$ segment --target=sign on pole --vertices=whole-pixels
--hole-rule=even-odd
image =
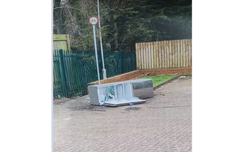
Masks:
[[[96,35],[95,26],[98,22],[98,18],[95,16],[93,16],[89,18],[89,22],[93,27],[93,31],[94,45],[95,51],[96,63],[97,69],[98,81],[100,85],[100,77],[99,70],[98,57],[97,50],[96,39]]]
[[[93,16],[89,18],[89,23],[92,25],[96,25],[98,22],[98,18],[95,16]]]

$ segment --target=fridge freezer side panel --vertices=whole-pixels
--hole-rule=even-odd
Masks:
[[[154,96],[153,91],[153,84],[152,80],[144,80],[144,81],[136,83],[133,83],[133,90],[134,96],[140,98],[140,99],[144,99],[149,98]]]
[[[88,88],[90,100],[90,103],[93,105],[100,105],[99,100],[98,92],[98,88],[93,86],[89,86]]]

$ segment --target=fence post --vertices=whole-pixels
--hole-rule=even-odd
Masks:
[[[60,65],[60,69],[61,79],[62,89],[63,95],[68,97],[69,96],[68,93],[68,87],[66,75],[65,71],[66,72],[64,64],[64,59],[63,50],[61,49],[59,50],[60,58],[60,63],[59,61]]]

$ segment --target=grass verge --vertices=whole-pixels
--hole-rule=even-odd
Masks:
[[[148,78],[152,79],[153,83],[153,86],[155,86],[171,78],[175,76],[175,74],[166,74],[162,75],[154,75],[142,76],[138,78],[143,78],[144,79]]]

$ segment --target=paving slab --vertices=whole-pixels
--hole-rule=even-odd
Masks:
[[[53,151],[56,152],[192,152],[192,102],[191,98],[192,94],[192,77],[188,76],[188,77],[178,79],[159,88],[154,91],[154,97],[147,99],[146,103],[130,106],[112,107],[96,106],[90,105],[88,96],[81,97],[64,103],[54,104],[53,108]]]

